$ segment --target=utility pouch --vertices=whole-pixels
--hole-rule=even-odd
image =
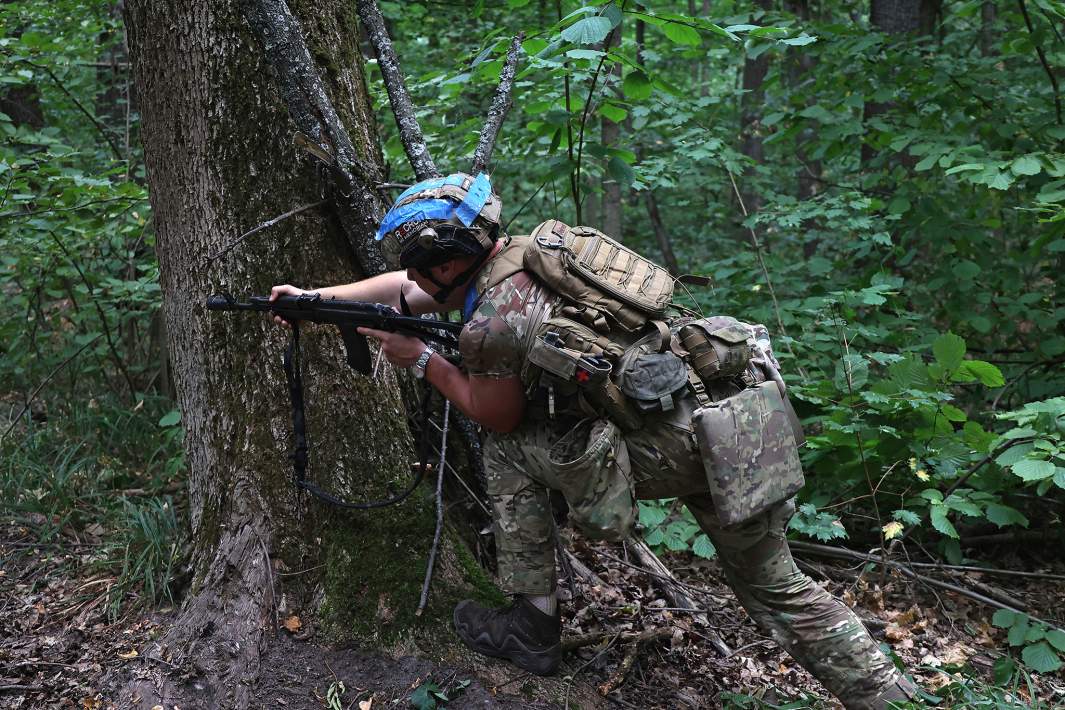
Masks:
[[[692,420],[715,508],[721,523],[726,526],[741,523],[796,494],[805,485],[792,422],[785,403],[775,382],[767,381],[746,389],[728,398],[700,408],[694,413]]]
[[[720,316],[706,319],[699,319],[681,327],[677,334],[683,348],[688,354],[688,361],[703,382],[707,384],[715,380],[738,376],[746,369],[751,357],[751,346],[752,334],[749,328],[734,319]]]
[[[548,457],[558,488],[566,498],[573,521],[590,539],[622,540],[631,533],[636,517],[636,507],[631,468],[627,448],[618,426],[608,419],[584,419],[550,447]]]
[[[684,388],[688,383],[687,367],[682,359],[670,351],[659,353],[643,353],[630,362],[621,374],[619,385],[621,390],[641,412],[662,411],[671,411],[674,406],[673,395]]]

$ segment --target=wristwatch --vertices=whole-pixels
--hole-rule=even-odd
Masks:
[[[426,369],[432,356],[436,351],[429,346],[426,346],[412,367],[415,376],[420,379],[424,378],[426,373]]]

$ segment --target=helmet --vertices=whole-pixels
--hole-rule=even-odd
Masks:
[[[489,177],[483,173],[474,178],[464,173],[454,173],[445,177],[433,178],[416,183],[401,194],[382,220],[375,239],[382,243],[383,254],[390,267],[424,269],[441,264],[457,257],[483,255],[490,249],[498,237],[501,200],[492,191]]]

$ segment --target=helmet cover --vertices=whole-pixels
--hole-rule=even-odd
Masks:
[[[464,173],[454,173],[445,177],[433,178],[416,183],[402,193],[382,220],[375,238],[380,243],[386,260],[392,268],[427,268],[460,256],[480,254],[491,247],[498,235],[501,201],[492,191],[489,177],[483,173],[474,178]]]

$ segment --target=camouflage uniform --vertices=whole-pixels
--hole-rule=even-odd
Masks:
[[[698,404],[693,394],[678,397],[673,411],[646,415],[644,428],[626,434],[610,463],[633,484],[638,498],[679,497],[718,549],[718,558],[737,597],[755,622],[850,708],[887,708],[883,697],[900,698],[909,686],[851,610],[802,573],[794,563],[785,538],[786,526],[795,509],[792,500],[779,504],[739,525],[723,527],[715,513],[705,472],[693,435],[691,417]],[[485,446],[486,486],[493,507],[500,584],[507,593],[541,595],[554,591],[557,574],[549,490],[563,487],[548,459],[549,448],[582,419],[565,401],[556,402],[556,416],[549,419],[541,402],[529,401],[523,423],[509,434],[490,433]],[[550,311],[556,298],[523,271],[484,291],[489,276],[480,275],[481,297],[459,340],[465,367],[472,376],[494,378],[520,376],[535,329]]]

